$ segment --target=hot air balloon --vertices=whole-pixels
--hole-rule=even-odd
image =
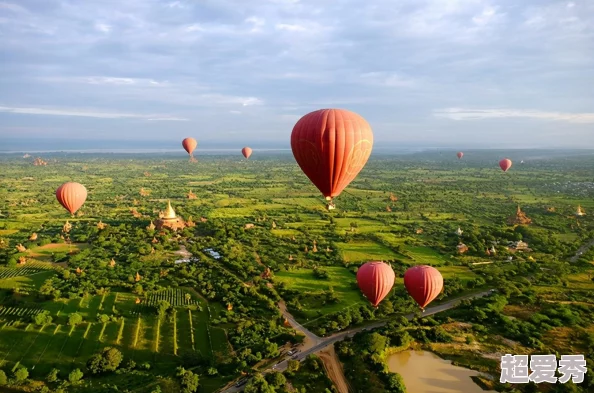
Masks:
[[[67,182],[60,186],[56,191],[56,197],[60,204],[73,215],[84,203],[87,197],[87,192],[86,188],[82,185],[78,183],[72,182]]]
[[[463,156],[465,154],[462,152],[459,152],[458,151],[457,156],[460,160]]]
[[[249,147],[244,147],[242,150],[243,157],[244,156],[248,160],[252,153],[252,149]]]
[[[182,143],[183,148],[187,151],[191,158],[193,158],[193,152],[197,146],[197,142],[194,138],[188,137],[183,140]]]
[[[359,268],[357,274],[357,281],[360,289],[373,306],[377,307],[380,302],[388,295],[394,284],[395,274],[391,267],[387,263],[376,261],[366,263]]]
[[[436,269],[430,266],[424,265],[419,265],[407,269],[404,275],[404,284],[408,292],[421,308],[422,310],[439,295],[443,287],[443,278],[440,272]]]
[[[373,145],[373,134],[370,126],[365,119],[356,113],[340,109],[322,109],[304,115],[294,126],[291,136],[291,146],[293,154],[298,164],[304,173],[321,192],[329,203],[328,207],[333,208],[332,199],[340,194],[343,190],[358,174],[366,163],[371,153]]]
[[[499,165],[504,172],[506,172],[510,169],[512,165],[512,161],[509,159],[506,158],[499,161]]]

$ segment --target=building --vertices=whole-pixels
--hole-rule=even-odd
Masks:
[[[461,243],[457,245],[457,252],[460,254],[466,253],[468,251],[468,247],[465,244]]]
[[[508,218],[508,224],[511,225],[528,225],[532,223],[532,220],[526,216],[526,214],[522,211],[521,210],[519,205],[518,205],[516,214]]]
[[[516,242],[512,242],[508,243],[508,249],[510,252],[514,252],[518,251],[523,252],[530,252],[533,250],[529,248],[528,244],[522,241],[518,241]]]
[[[584,216],[585,214],[585,213],[581,207],[581,205],[578,205],[577,210],[575,214],[577,216]]]
[[[455,233],[456,233],[456,235],[460,236],[464,233],[463,232],[459,226],[458,228]]]
[[[159,219],[155,221],[154,225],[156,229],[160,230],[166,228],[176,231],[176,230],[185,228],[186,224],[182,218],[176,216],[176,214],[172,207],[170,202],[168,200],[168,205],[166,210],[159,212]]]

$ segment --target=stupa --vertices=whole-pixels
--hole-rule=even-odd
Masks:
[[[185,224],[184,220],[179,217],[177,217],[175,212],[172,207],[169,200],[167,208],[164,212],[159,212],[159,219],[155,221],[155,227],[159,230],[164,228],[168,228],[174,230],[181,229],[185,228],[186,224]]]
[[[508,218],[508,224],[511,225],[527,225],[532,223],[532,220],[526,216],[526,214],[522,211],[521,210],[519,205],[518,204],[516,215],[512,216]]]
[[[581,205],[578,205],[577,210],[575,214],[577,216],[584,216],[585,214],[585,213],[581,207]]]
[[[456,233],[456,235],[460,236],[464,233],[463,232],[459,226],[458,228],[455,233]]]

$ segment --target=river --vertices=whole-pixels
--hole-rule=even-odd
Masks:
[[[393,354],[388,357],[388,366],[390,371],[398,373],[403,377],[408,393],[486,393],[495,391],[485,391],[475,384],[470,377],[480,374],[478,372],[464,368],[452,365],[450,361],[442,359],[430,352],[406,350],[398,353]]]

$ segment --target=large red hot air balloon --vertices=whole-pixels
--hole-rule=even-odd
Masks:
[[[67,182],[60,186],[56,191],[56,197],[60,204],[67,210],[72,214],[73,214],[83,205],[86,200],[87,196],[87,192],[86,188],[82,185],[78,183],[72,182]]]
[[[252,149],[249,147],[244,147],[242,150],[243,157],[244,156],[248,160],[252,153]]]
[[[463,156],[465,154],[462,152],[459,152],[458,151],[457,156],[460,160]]]
[[[194,138],[188,137],[189,138],[185,138],[182,142],[182,145],[191,157],[193,152],[197,146],[197,142]]]
[[[499,165],[504,172],[506,172],[510,169],[512,165],[512,161],[509,159],[506,158],[499,161]]]
[[[388,295],[393,286],[395,278],[395,274],[391,267],[383,262],[373,261],[366,263],[359,268],[357,274],[357,281],[360,288],[363,293],[373,306],[377,307],[380,302]]]
[[[424,265],[420,265],[408,268],[404,275],[404,284],[408,292],[417,303],[423,309],[432,301],[437,297],[443,288],[443,278],[440,272],[436,269],[430,266]]]
[[[370,126],[365,119],[356,113],[340,109],[322,109],[304,115],[294,126],[291,136],[291,147],[296,161],[306,175],[329,201],[340,194],[343,190],[357,175],[366,163],[371,153],[373,145],[373,134]]]

